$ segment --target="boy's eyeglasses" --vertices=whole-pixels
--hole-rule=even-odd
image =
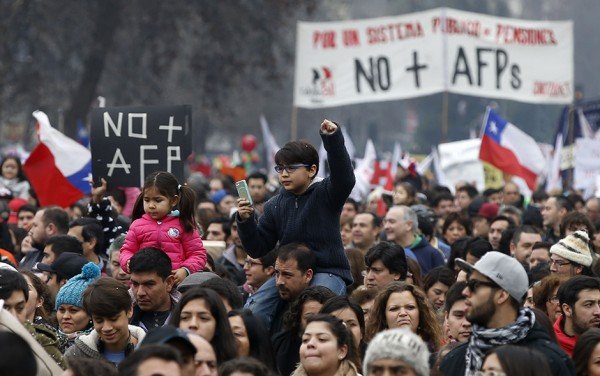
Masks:
[[[276,165],[274,168],[277,173],[281,173],[285,170],[288,173],[292,173],[298,169],[303,167],[308,168],[312,167],[310,166],[312,165],[304,164],[294,164],[290,165]]]

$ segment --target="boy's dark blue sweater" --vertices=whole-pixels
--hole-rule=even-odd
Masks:
[[[239,236],[246,251],[253,258],[261,257],[273,249],[279,240],[280,245],[296,242],[306,243],[313,251],[317,259],[316,273],[331,273],[339,276],[349,285],[352,281],[348,260],[345,254],[340,233],[340,216],[343,205],[354,187],[355,177],[349,156],[344,145],[344,140],[340,127],[332,135],[320,134],[327,152],[331,175],[320,181],[313,181],[306,192],[298,196],[281,188],[278,194],[265,203],[264,212],[257,223],[253,218],[243,221],[237,216]]]

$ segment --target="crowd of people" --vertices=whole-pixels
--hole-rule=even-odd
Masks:
[[[413,170],[399,167],[393,192],[377,187],[361,202],[349,198],[356,181],[339,125],[325,119],[318,129],[328,157],[329,176],[318,179],[319,154],[311,144],[300,140],[287,143],[275,154],[275,180],[257,170],[246,177],[252,202],[237,195],[234,183],[228,176],[191,174],[185,183],[166,171],[149,174],[141,188],[112,187],[109,180],[99,179],[90,196],[66,208],[39,205],[17,157],[2,157],[0,185],[0,355],[0,375],[214,375],[348,376],[403,375],[600,375],[600,240],[600,197],[584,198],[575,191],[553,192],[536,191],[527,200],[514,182],[480,192],[466,180],[455,187],[437,186]]]

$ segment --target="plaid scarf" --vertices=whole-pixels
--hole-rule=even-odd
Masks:
[[[465,375],[468,376],[474,375],[481,367],[486,354],[490,349],[507,344],[513,344],[518,342],[525,338],[535,323],[535,315],[529,308],[521,308],[516,321],[506,326],[499,328],[487,328],[477,325],[473,325],[472,332],[467,349],[466,356],[466,370]]]

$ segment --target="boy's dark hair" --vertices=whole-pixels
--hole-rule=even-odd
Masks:
[[[352,205],[357,213],[360,212],[360,203],[355,200],[354,199],[349,197],[345,201],[345,203],[348,203]]]
[[[107,192],[109,197],[110,195],[113,199],[115,201],[121,206],[124,207],[126,203],[126,197],[125,192],[122,188],[114,187]]]
[[[523,233],[530,234],[539,234],[541,235],[539,230],[536,228],[530,225],[523,225],[515,228],[515,232],[514,230],[511,240],[511,243],[517,245],[520,240],[521,236]]]
[[[449,193],[441,193],[434,196],[434,197],[431,203],[431,205],[433,208],[437,207],[440,203],[442,201],[454,201],[454,197]]]
[[[118,375],[121,376],[136,376],[139,365],[148,359],[157,358],[166,361],[176,362],[180,367],[182,364],[182,360],[178,351],[173,347],[166,345],[156,345],[149,345],[138,348],[127,357],[119,364]]]
[[[496,194],[501,192],[503,190],[500,188],[487,188],[489,189],[485,189],[482,194],[484,197],[489,198],[491,195]]]
[[[85,242],[89,242],[93,239],[97,240],[93,251],[98,255],[105,254],[104,235],[103,227],[96,219],[88,217],[82,217],[75,220],[70,223],[69,228],[80,226],[82,227],[82,236]]]
[[[280,246],[277,252],[277,258],[284,262],[293,259],[297,261],[297,267],[302,273],[306,273],[310,269],[314,270],[316,263],[316,257],[312,251],[307,245],[300,243],[289,243],[282,246]]]
[[[400,279],[405,281],[408,269],[405,253],[403,247],[395,243],[384,241],[382,241],[368,250],[365,256],[365,263],[368,268],[377,260],[381,260],[385,267],[389,269],[391,273],[396,273],[400,274]]]
[[[559,299],[559,303],[562,310],[562,305],[566,304],[573,308],[579,297],[579,293],[583,290],[589,289],[594,290],[600,290],[600,279],[595,277],[585,276],[578,275],[580,276],[575,276],[562,283],[559,288],[557,294]]]
[[[360,212],[357,214],[366,214],[372,217],[372,225],[374,228],[381,227],[382,223],[382,219],[377,214],[370,212]]]
[[[272,373],[269,370],[266,365],[261,362],[253,357],[241,357],[229,360],[220,365],[218,371],[219,376],[229,376],[237,372],[238,373],[249,374],[253,376],[266,376]]]
[[[549,197],[548,193],[544,190],[543,189],[539,189],[532,193],[532,197],[531,197],[533,202],[540,202],[545,201]]]
[[[574,208],[571,202],[565,197],[561,195],[556,195],[558,196],[553,196],[556,200],[556,206],[559,210],[564,208],[567,212],[571,212]]]
[[[129,312],[132,308],[132,299],[128,292],[128,288],[121,283],[114,279],[109,277],[102,277],[89,285],[84,292],[82,301],[84,310],[91,316],[110,318],[119,315],[122,311]]]
[[[266,184],[268,180],[268,176],[263,173],[259,171],[254,171],[256,172],[253,172],[247,176],[246,180],[248,183],[250,179],[258,179],[262,180],[264,184]]]
[[[51,223],[55,225],[58,233],[65,234],[67,233],[69,228],[68,226],[69,220],[68,213],[63,209],[57,206],[49,206],[42,209],[44,210],[42,218],[43,224],[47,225]]]
[[[268,267],[273,267],[277,258],[277,253],[274,249],[258,259],[261,261],[263,270],[267,268]]]
[[[142,191],[135,202],[132,214],[132,222],[141,217],[144,213],[143,203],[144,191],[150,188],[155,188],[163,195],[170,199],[175,197],[179,197],[179,202],[176,207],[179,211],[179,219],[186,232],[193,232],[196,228],[195,214],[196,206],[196,195],[193,189],[184,184],[180,184],[174,174],[164,171],[157,171],[152,173],[146,178]]]
[[[552,247],[553,243],[541,241],[542,242],[535,242],[532,247],[532,250],[538,249],[542,248],[547,250],[549,253],[550,248]]]
[[[72,236],[68,235],[56,235],[51,237],[50,237],[46,243],[46,246],[50,246],[53,253],[55,254],[56,258],[61,254],[65,252],[70,252],[79,254],[83,254],[82,243],[76,238]]]
[[[172,266],[170,258],[160,249],[150,247],[148,248],[144,248],[135,253],[131,259],[129,267],[131,273],[155,272],[164,280],[171,274]]]
[[[37,212],[38,208],[33,205],[29,204],[24,204],[26,205],[22,205],[17,211],[17,216],[22,212],[30,212],[34,214]]]
[[[493,247],[489,241],[480,237],[475,237],[467,241],[465,249],[466,249],[465,255],[470,254],[475,257],[480,258],[487,253],[493,251]]]
[[[457,282],[451,286],[448,290],[446,294],[446,299],[444,303],[444,312],[450,312],[454,304],[459,301],[466,299],[462,292],[466,286],[466,282]]]
[[[0,269],[0,299],[6,300],[11,296],[14,291],[23,291],[26,302],[28,300],[28,296],[29,288],[26,279],[19,273],[8,269]]]
[[[223,299],[227,300],[232,309],[241,309],[243,306],[243,299],[236,285],[231,280],[222,278],[211,278],[199,284],[199,287],[211,289],[217,293]]]
[[[314,176],[317,176],[319,168],[319,156],[317,150],[309,142],[302,140],[298,141],[292,141],[285,144],[275,155],[274,160],[277,165],[288,165],[300,163],[305,164],[310,166],[315,165],[316,167],[316,171]]]
[[[457,189],[456,192],[464,192],[472,199],[478,195],[478,191],[477,188],[469,184],[467,184]]]
[[[515,224],[513,220],[507,216],[503,215],[498,215],[490,220],[489,225],[490,223],[490,227],[494,222],[499,221],[504,221],[508,222],[509,226],[507,227],[514,227]]]
[[[90,358],[82,357],[69,357],[68,365],[71,372],[73,376],[117,376],[117,371],[114,365],[103,359]]]
[[[208,229],[209,225],[214,223],[221,224],[223,232],[225,233],[225,239],[229,238],[231,234],[231,221],[229,218],[223,217],[216,217],[218,218],[211,219],[208,223],[206,227]]]

